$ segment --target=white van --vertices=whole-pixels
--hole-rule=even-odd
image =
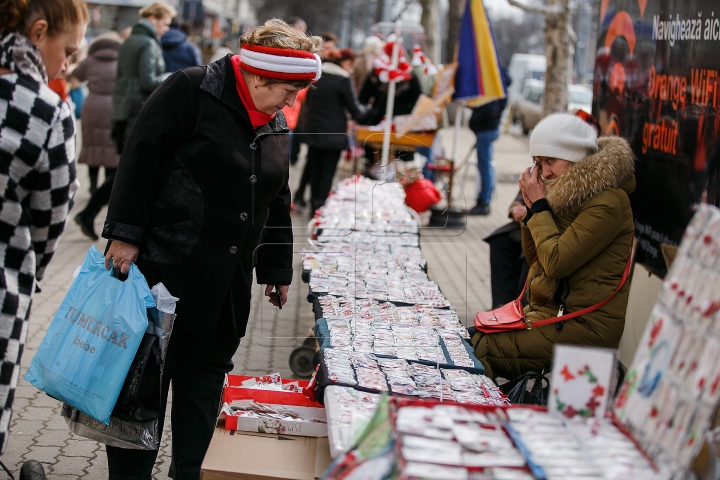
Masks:
[[[513,54],[508,67],[507,72],[512,82],[508,89],[508,96],[509,104],[512,105],[519,97],[523,89],[526,80],[530,79],[537,80],[544,80],[547,62],[545,55],[523,54]]]

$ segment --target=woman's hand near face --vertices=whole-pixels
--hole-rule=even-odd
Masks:
[[[111,265],[120,269],[121,274],[127,274],[131,264],[136,262],[138,255],[139,247],[131,244],[116,240],[113,240],[109,248],[105,257],[105,265],[108,270],[110,270]]]
[[[519,223],[527,214],[527,209],[525,206],[521,205],[517,205],[513,207],[511,211],[512,220]]]
[[[543,198],[545,198],[545,186],[541,176],[539,168],[534,168],[531,173],[531,168],[527,168],[521,175],[519,181],[519,187],[522,193],[524,201],[528,207],[531,207],[534,202]]]

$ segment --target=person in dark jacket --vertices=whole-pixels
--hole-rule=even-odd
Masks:
[[[492,303],[493,308],[500,307],[516,299],[522,290],[529,266],[524,256],[522,248],[521,228],[520,223],[527,213],[527,208],[523,201],[522,192],[518,192],[518,194],[508,209],[508,217],[512,220],[493,232],[483,240],[489,244],[490,250],[490,268]]]
[[[143,103],[147,98],[164,79],[165,65],[159,40],[168,29],[172,19],[177,13],[173,7],[163,2],[155,2],[139,10],[140,20],[133,26],[131,35],[125,40],[119,52],[118,67],[114,92],[112,113],[113,129],[112,134],[120,153],[134,121]]]
[[[187,39],[187,34],[180,28],[180,24],[174,18],[167,32],[159,39],[163,50],[163,56],[165,64],[165,72],[172,73],[186,67],[201,65],[200,53],[197,47]]]
[[[384,118],[387,104],[388,83],[382,82],[377,74],[373,72],[367,78],[358,96],[359,101],[363,104],[370,104],[371,107],[364,121],[366,125],[377,125]],[[409,79],[397,83],[393,111],[393,115],[406,115],[411,113],[422,91],[419,81],[415,75],[410,75]]]
[[[105,263],[126,272],[134,261],[151,286],[160,281],[179,299],[163,377],[163,407],[171,380],[173,385],[172,415],[174,479],[200,479],[200,467],[215,426],[225,374],[233,368],[232,358],[246,330],[250,310],[253,269],[271,304],[285,303],[292,276],[292,230],[290,214],[288,129],[281,108],[294,103],[298,91],[320,78],[320,37],[309,37],[275,18],[241,37],[241,52],[207,65],[177,71],[149,97],[133,127],[119,166],[102,234],[109,241]],[[110,478],[150,478],[157,452],[107,447]],[[280,298],[272,291],[279,286]],[[164,419],[164,406],[158,417]]]
[[[133,28],[132,33],[120,48],[117,65],[117,74],[113,91],[112,108],[111,136],[116,146],[117,154],[121,153],[130,131],[144,101],[162,80],[165,67],[158,38],[166,32],[172,18],[176,13],[174,8],[162,2],[156,2],[140,10],[141,19]],[[107,175],[103,184],[92,195],[87,205],[74,219],[84,234],[94,240],[99,239],[94,229],[94,221],[101,209],[109,201],[115,175]]]
[[[378,74],[378,68],[367,76],[358,96],[360,103],[370,105],[370,109],[365,118],[363,123],[367,125],[377,125],[383,120],[387,107],[389,82]],[[411,68],[406,58],[406,50],[399,45],[399,57],[408,68],[409,72],[402,81],[397,81],[393,109],[393,115],[406,115],[411,113],[422,92],[420,83],[415,75],[411,73]],[[375,149],[366,146],[365,152],[366,160],[366,175],[372,176],[375,159]],[[415,155],[411,152],[400,151],[395,154],[397,158],[404,161],[412,160]],[[392,55],[393,42],[389,41],[384,47],[387,63]]]
[[[308,146],[306,170],[311,188],[311,215],[323,205],[332,186],[332,182],[341,152],[347,148],[347,113],[355,120],[360,120],[368,109],[359,103],[355,91],[354,85],[348,70],[339,65],[342,63],[351,69],[353,64],[342,57],[338,50],[326,53],[326,61],[322,63],[323,76],[315,85],[313,89],[309,89],[301,113],[300,130],[303,134],[303,140]]]
[[[476,135],[476,145],[478,174],[477,201],[475,206],[467,212],[471,215],[488,215],[490,211],[490,205],[495,185],[495,175],[492,160],[493,144],[500,134],[500,123],[503,112],[507,105],[507,97],[487,103],[480,107],[474,109],[468,126]],[[510,79],[503,72],[503,77],[506,87],[510,85]]]

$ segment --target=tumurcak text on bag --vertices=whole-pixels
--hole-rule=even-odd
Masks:
[[[70,307],[64,318],[93,334],[117,346],[127,349],[126,341],[131,335],[112,329],[109,325],[105,325],[89,315],[88,316],[74,307]]]

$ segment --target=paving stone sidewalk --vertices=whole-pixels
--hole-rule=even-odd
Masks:
[[[76,204],[58,250],[41,284],[42,292],[36,295],[33,303],[26,348],[22,361],[23,368],[17,391],[8,449],[0,459],[17,474],[24,459],[35,459],[43,462],[49,479],[68,479],[99,480],[108,478],[104,445],[71,434],[59,412],[60,404],[22,380],[29,364],[56,310],[71,284],[73,271],[80,264],[92,242],[82,234],[72,218],[86,204],[88,197],[85,166],[79,166],[79,172],[83,185],[76,198]],[[507,221],[507,208],[517,192],[517,177],[521,170],[530,164],[527,139],[511,129],[511,134],[502,135],[495,145],[495,158],[498,181],[491,214],[485,217],[468,217],[467,228],[460,230],[445,230],[423,229],[421,238],[423,253],[428,262],[430,275],[439,285],[462,319],[469,324],[477,311],[490,307],[488,249],[482,238]],[[289,355],[307,336],[315,320],[306,298],[308,286],[300,280],[300,254],[295,256],[295,274],[288,304],[281,310],[271,306],[263,296],[262,287],[255,285],[253,292],[253,306],[247,334],[234,358],[234,373],[255,374],[279,372],[285,377],[293,376],[288,364]],[[474,204],[476,165],[469,165],[459,172],[460,185],[457,190],[456,206],[471,208]],[[153,479],[166,480],[170,460],[170,416],[165,421],[165,430]],[[306,244],[307,217],[297,217],[293,219],[296,237],[295,251],[299,253]],[[460,157],[472,147],[472,133],[465,130],[460,143]],[[290,168],[293,187],[297,183],[303,165],[302,161]],[[98,232],[105,214],[103,210],[95,223]],[[102,251],[105,241],[94,243]],[[445,136],[445,143],[449,148],[449,135]]]

